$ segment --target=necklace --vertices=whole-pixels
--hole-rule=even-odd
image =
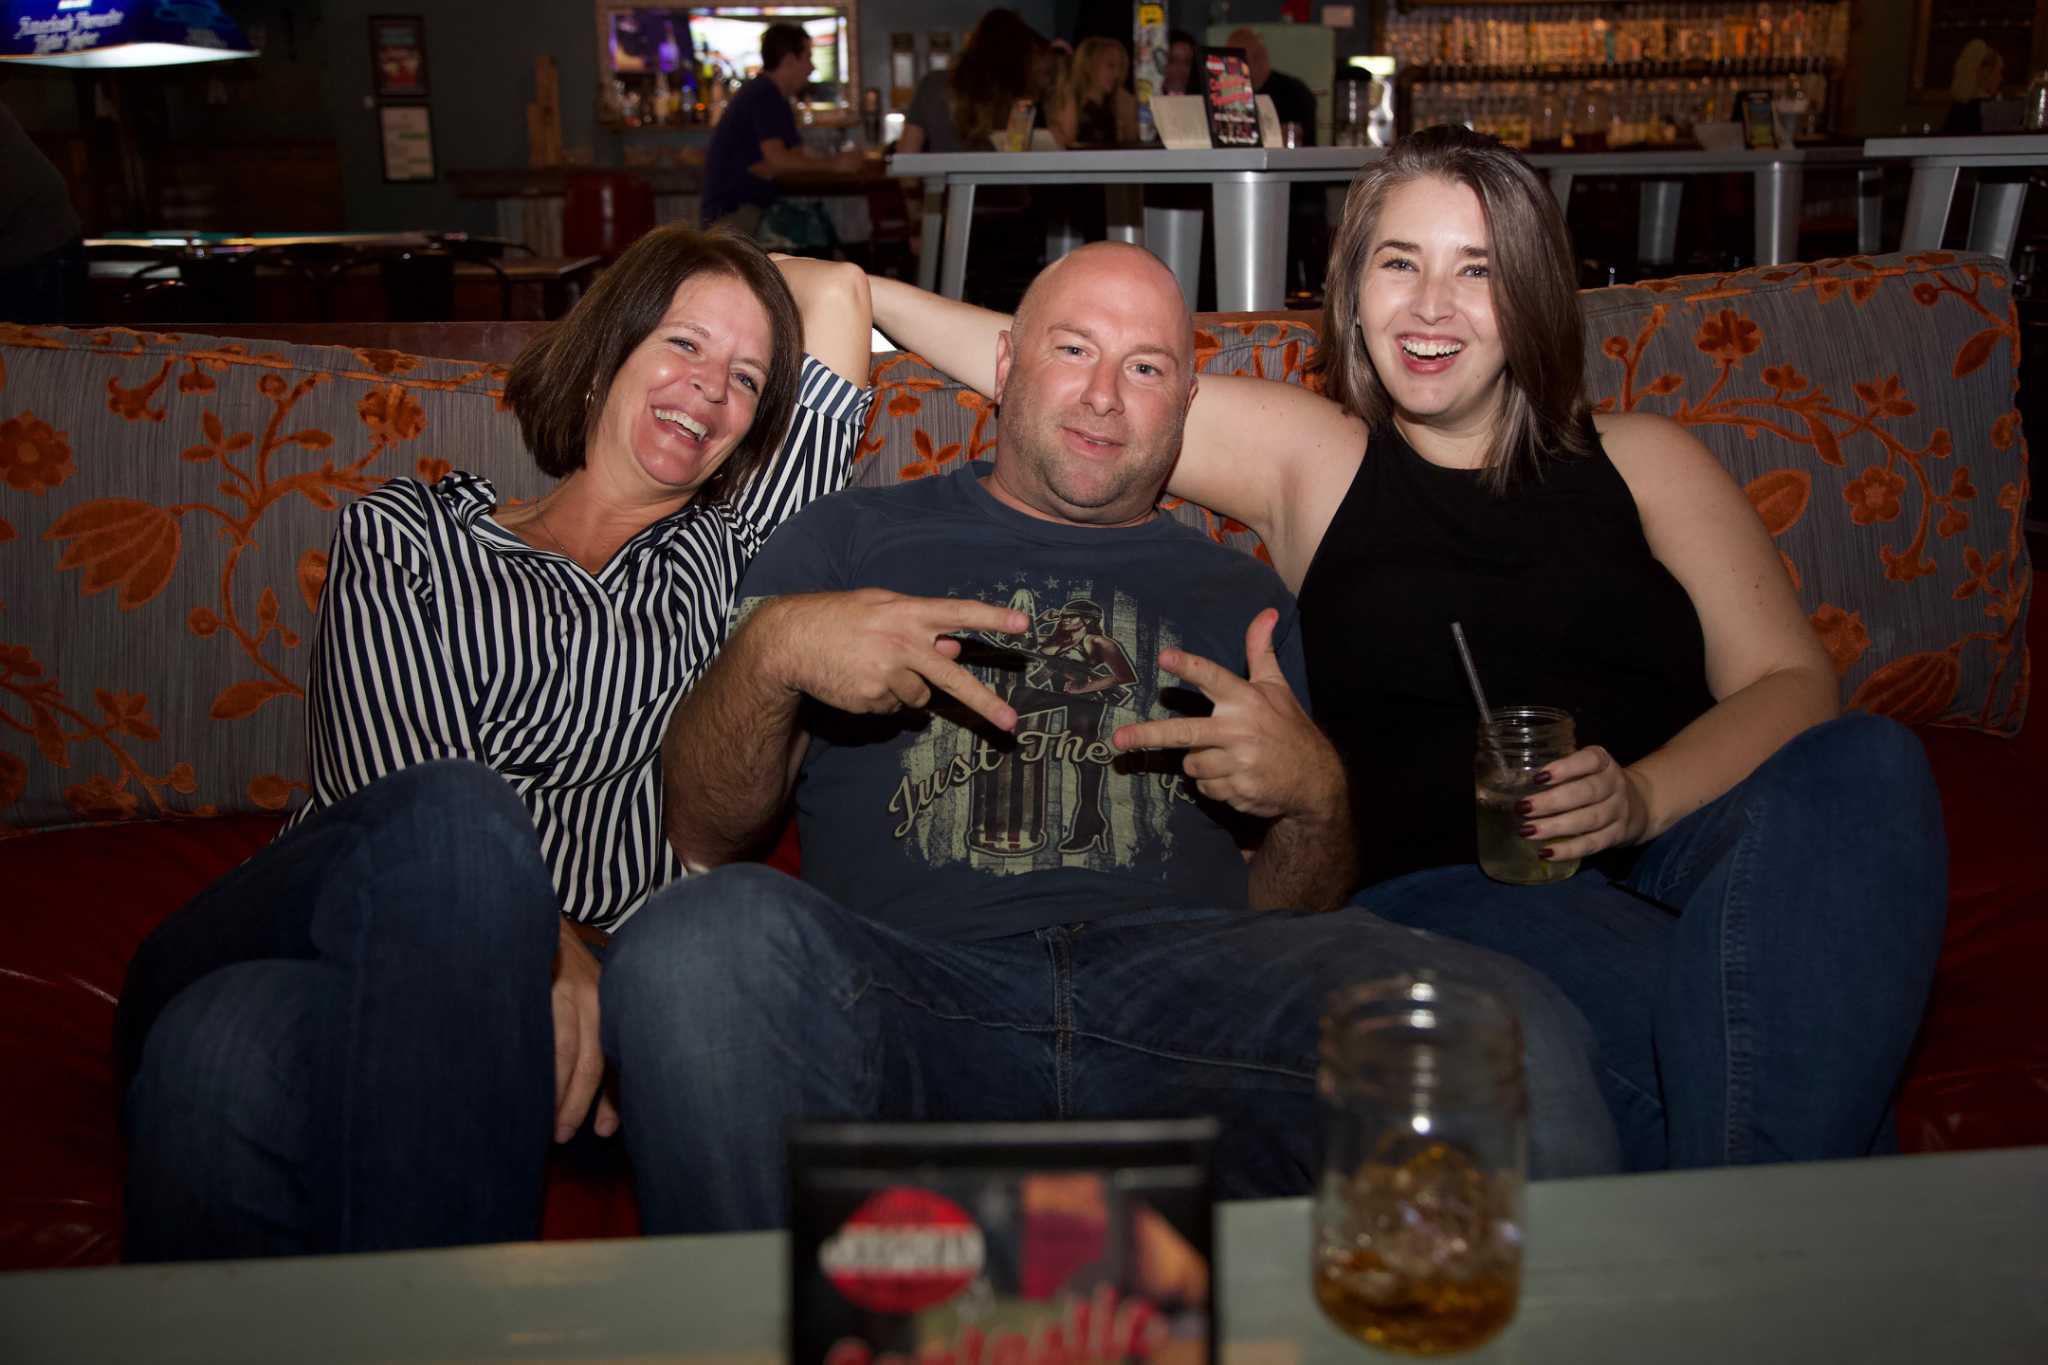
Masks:
[[[535,503],[536,523],[540,530],[552,541],[559,552],[573,561],[575,557],[545,519],[544,499]]]

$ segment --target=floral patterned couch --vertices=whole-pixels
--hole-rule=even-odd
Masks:
[[[118,1256],[121,1160],[108,1055],[111,1014],[128,956],[157,920],[267,840],[303,785],[303,689],[334,511],[391,475],[437,476],[454,464],[491,475],[506,497],[532,496],[541,485],[499,400],[508,360],[540,324],[274,329],[261,340],[0,326],[0,888],[0,1268],[102,1262]],[[2026,446],[2015,407],[2019,334],[2001,263],[1930,252],[1672,280],[1586,294],[1590,391],[1603,408],[1667,412],[1708,442],[1750,494],[1840,671],[1845,701],[1919,726],[1940,779],[1952,852],[1951,917],[1930,1013],[1900,1103],[1907,1149],[2048,1142],[2048,882],[2034,800],[2048,757],[2042,725],[2023,730],[2029,680]],[[993,445],[993,412],[910,355],[876,357],[881,390],[857,477],[878,483],[934,474]],[[1297,380],[1314,342],[1308,318],[1208,315],[1198,321],[1203,366]],[[628,1233],[636,1224],[618,1156],[569,1153],[554,1163],[549,1235]],[[1262,552],[1245,528],[1185,505],[1175,513],[1247,552]]]

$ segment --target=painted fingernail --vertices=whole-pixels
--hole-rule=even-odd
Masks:
[[[1553,850],[1548,846],[1543,846],[1537,850],[1539,858],[1547,861],[1553,859],[1554,855]]]
[[[1552,776],[1549,772],[1543,771],[1536,774],[1533,779],[1534,785],[1546,785],[1551,782]]]
[[[1527,838],[1534,836],[1536,829],[1533,824],[1524,824],[1519,827],[1519,833],[1522,837]]]
[[[1516,803],[1515,810],[1518,815],[1530,815],[1533,811],[1533,804],[1530,800],[1524,799]]]

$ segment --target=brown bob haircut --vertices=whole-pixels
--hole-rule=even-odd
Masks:
[[[757,298],[769,317],[773,350],[751,426],[726,460],[695,496],[714,501],[749,480],[778,450],[795,404],[801,367],[802,337],[799,313],[780,272],[758,248],[739,237],[674,225],[652,230],[633,243],[559,324],[526,347],[512,365],[504,400],[518,418],[525,443],[542,471],[559,479],[582,467],[615,377],[631,353],[658,327],[681,283],[702,273],[721,274],[738,280]]]
[[[1379,214],[1389,194],[1410,182],[1428,176],[1471,188],[1479,200],[1488,231],[1489,288],[1505,359],[1505,390],[1501,417],[1483,467],[1485,484],[1496,493],[1529,476],[1539,476],[1544,460],[1583,457],[1595,449],[1584,425],[1583,325],[1573,267],[1574,253],[1563,216],[1550,190],[1527,162],[1493,138],[1459,126],[1434,126],[1403,137],[1353,181],[1330,255],[1321,336],[1310,370],[1323,376],[1326,395],[1372,427],[1392,419],[1392,404],[1367,354],[1358,320],[1359,287],[1373,252]]]

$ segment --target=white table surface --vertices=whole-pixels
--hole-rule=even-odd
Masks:
[[[1085,179],[1132,183],[1164,183],[1167,176],[1199,182],[1218,172],[1296,173],[1316,178],[1346,178],[1359,167],[1381,158],[1385,149],[1366,147],[1318,147],[1314,148],[1126,149],[898,154],[889,161],[890,173],[899,176],[972,176],[984,183],[1063,183]]]
[[[899,154],[889,162],[893,175],[922,177],[927,184],[918,283],[954,299],[962,296],[976,189],[984,185],[1085,184],[1116,188],[1152,184],[1203,184],[1210,187],[1214,222],[1217,302],[1223,312],[1280,308],[1284,297],[1289,183],[1307,181],[1348,181],[1360,167],[1384,156],[1383,148],[1349,148],[1163,149]],[[1143,241],[1142,227],[1127,223],[1127,240]]]
[[[1913,173],[1899,248],[1908,252],[1940,247],[1960,174],[1965,169],[1995,170],[2001,168],[2048,167],[2048,134],[1873,138],[1864,143],[1864,154],[1877,159],[1907,161]],[[2027,188],[2024,178],[2003,183],[1980,183],[1968,231],[1967,249],[1987,251],[2011,259]]]
[[[1530,1188],[1528,1256],[1521,1313],[1502,1336],[1465,1360],[1536,1365],[1759,1365],[1837,1361],[1863,1365],[2038,1365],[2048,1357],[2048,1147],[2003,1151],[1543,1183]],[[707,1365],[768,1365],[780,1359],[786,1244],[780,1234],[536,1244],[353,1257],[0,1274],[0,1359],[18,1365],[50,1361],[256,1362],[633,1361],[680,1359]],[[1331,1327],[1312,1303],[1307,1280],[1309,1213],[1305,1199],[1226,1204],[1219,1215],[1224,1365],[1353,1365],[1384,1359]]]
[[[1864,142],[1863,153],[1873,158],[1901,159],[1958,165],[2009,166],[2018,165],[2048,165],[2048,133],[1968,136],[1872,138]]]

